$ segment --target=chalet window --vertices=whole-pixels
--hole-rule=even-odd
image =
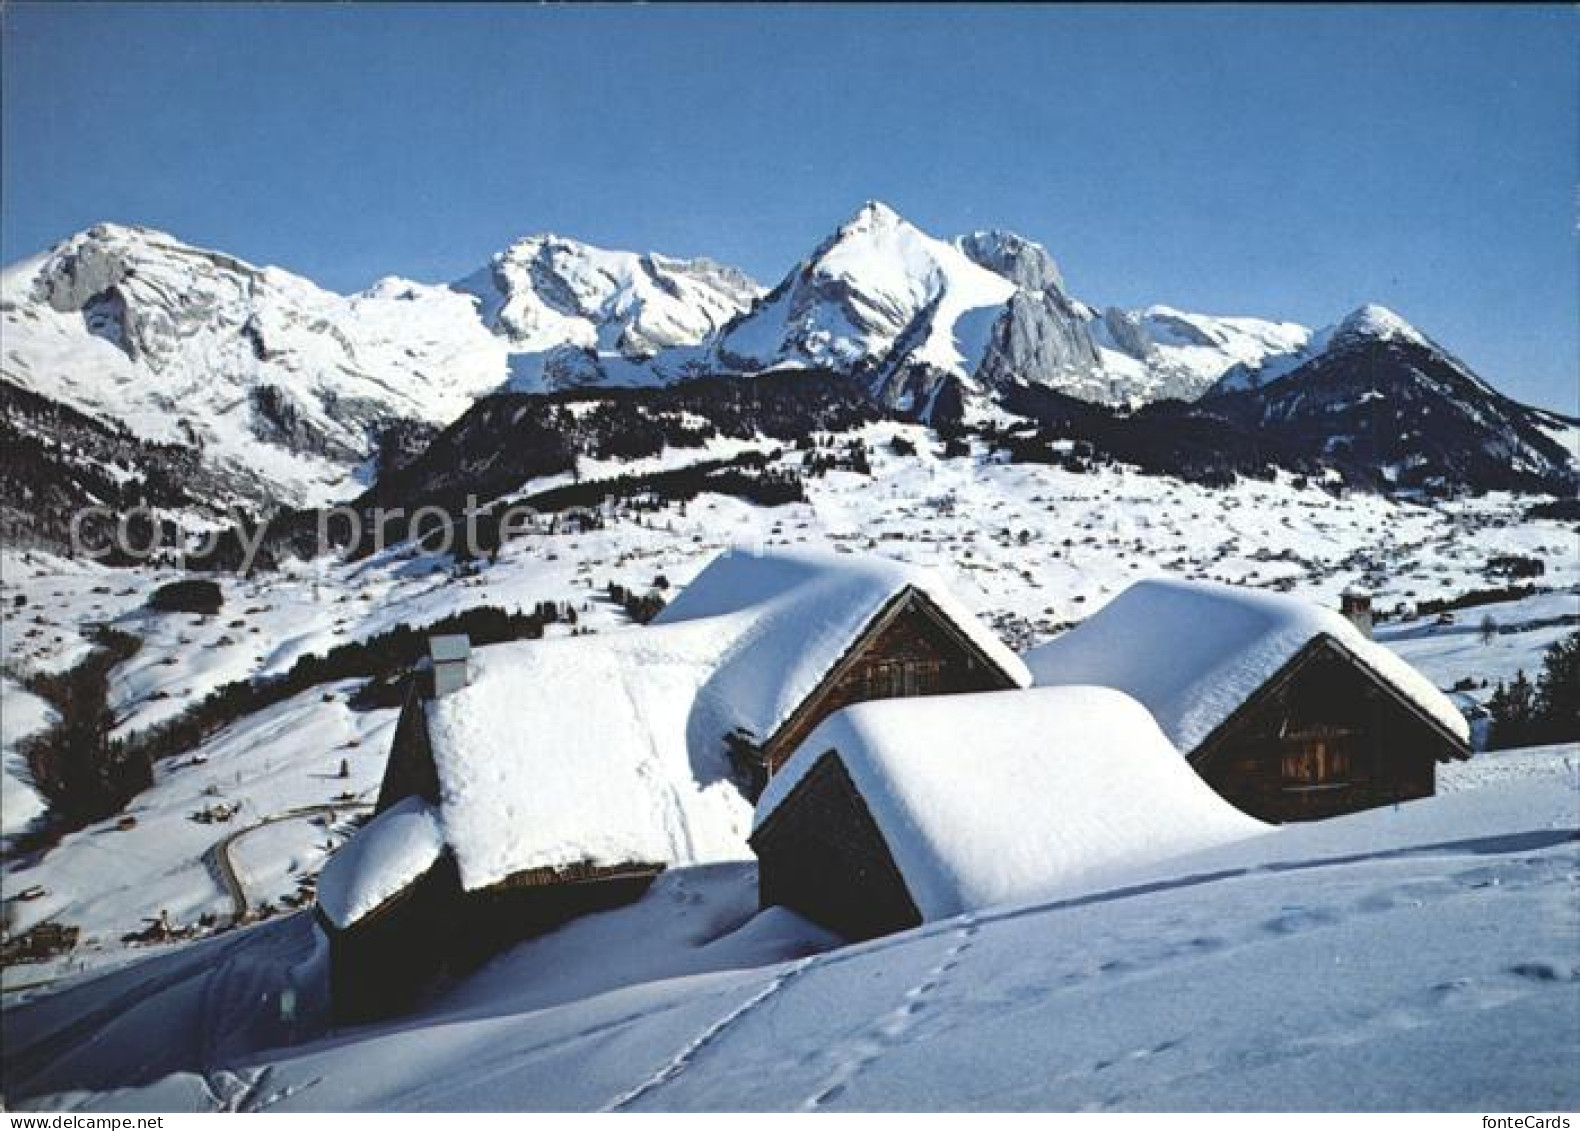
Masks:
[[[877,699],[886,698],[909,697],[936,693],[943,689],[943,664],[938,661],[880,661],[870,666],[867,678],[867,697]]]
[[[1300,730],[1286,730],[1282,737],[1282,778],[1286,787],[1299,788],[1344,784],[1350,781],[1352,772],[1351,749],[1354,732],[1343,728],[1328,727]]]

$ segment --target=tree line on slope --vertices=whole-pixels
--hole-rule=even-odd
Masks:
[[[1551,644],[1544,653],[1542,670],[1533,683],[1521,669],[1510,683],[1499,682],[1488,702],[1491,725],[1488,742],[1489,749],[1503,749],[1580,740],[1580,631]]]

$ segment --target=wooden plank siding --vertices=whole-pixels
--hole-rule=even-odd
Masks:
[[[1204,779],[1236,807],[1259,819],[1277,823],[1318,819],[1433,795],[1436,762],[1469,756],[1464,744],[1375,675],[1335,641],[1322,636],[1308,645],[1190,754],[1190,761]]]
[[[626,905],[640,899],[665,867],[661,865],[623,865],[604,867],[583,864],[554,869],[539,869],[518,873],[499,883],[464,895],[459,913],[463,928],[454,951],[455,962],[463,968],[478,965],[511,944],[546,933],[584,915]]]
[[[925,594],[909,586],[890,601],[859,634],[813,692],[761,746],[759,756],[768,777],[777,771],[818,724],[841,707],[869,700],[1011,689],[1017,684],[952,623]]]
[[[759,896],[762,907],[780,905],[791,909],[853,941],[876,937],[918,925],[922,919],[876,822],[841,762],[832,751],[825,753],[751,837],[750,844],[759,861]]]

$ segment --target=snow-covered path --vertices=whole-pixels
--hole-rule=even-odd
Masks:
[[[135,967],[13,1013],[7,1031],[28,1071],[11,1102],[46,1106],[291,1109],[1146,1109],[1167,1108],[1554,1109],[1580,1104],[1580,909],[1574,880],[1580,857],[1580,765],[1573,750],[1549,750],[1546,772],[1499,778],[1427,801],[1273,833],[1150,868],[1122,884],[1035,906],[1003,908],[843,949],[781,911],[753,915],[749,867],[677,870],[640,903],[517,948],[408,1018],[274,1051],[244,1052],[247,1009],[238,1003],[201,1066],[144,1052],[218,992],[178,980],[146,989],[127,1017],[36,1043],[45,1020],[121,994]],[[257,994],[265,972],[244,954],[228,973],[199,958],[208,946],[233,947],[249,932],[164,960]],[[268,925],[284,966],[303,962],[301,919]],[[279,1036],[260,1022],[251,1039]]]

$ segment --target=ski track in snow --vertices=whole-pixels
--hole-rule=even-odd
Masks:
[[[763,988],[709,1026],[689,1042],[651,1076],[604,1106],[600,1111],[607,1113],[624,1111],[674,1080],[711,1046],[720,1041],[730,1030],[788,986],[820,960],[816,955],[798,960],[782,970],[765,984]]]
[[[835,1102],[846,1093],[851,1083],[891,1048],[904,1042],[933,996],[958,966],[971,948],[980,929],[976,915],[965,915],[955,932],[956,940],[938,963],[929,970],[923,979],[906,990],[899,1005],[889,1013],[877,1019],[866,1034],[835,1054],[836,1068],[822,1087],[802,1104],[800,1110],[807,1112],[822,1110]]]

